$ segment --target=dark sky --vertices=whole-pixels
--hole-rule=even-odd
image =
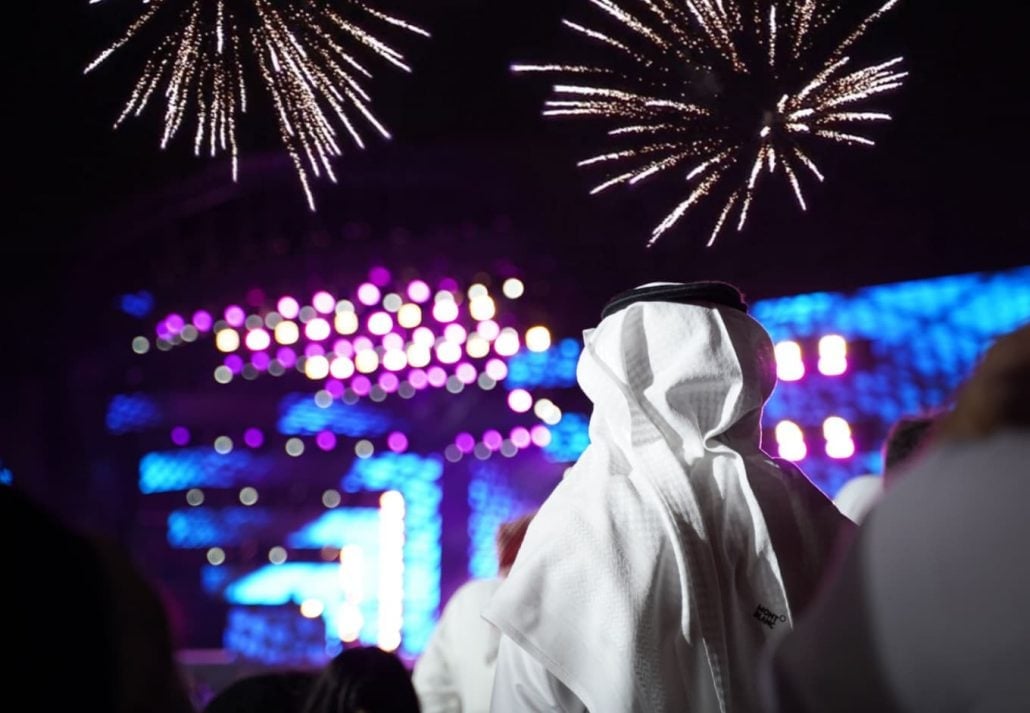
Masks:
[[[1025,132],[1030,114],[1027,47],[1020,37],[1029,15],[1023,3],[990,3],[991,10],[972,10],[968,3],[907,0],[871,34],[866,49],[872,58],[904,53],[912,76],[903,90],[885,102],[896,116],[894,123],[877,131],[877,148],[833,150],[826,159],[827,184],[809,187],[811,210],[804,215],[774,191],[746,230],[706,250],[704,227],[679,229],[649,251],[643,247],[651,227],[677,194],[645,184],[601,198],[583,198],[594,178],[571,165],[591,149],[578,124],[542,120],[538,115],[547,83],[508,73],[512,60],[558,56],[569,35],[558,28],[562,16],[590,17],[585,0],[440,0],[415,3],[397,0],[388,4],[433,31],[432,41],[402,38],[416,70],[410,78],[381,71],[374,104],[397,138],[388,146],[374,144],[361,165],[382,157],[386,169],[403,173],[426,156],[474,155],[497,169],[533,172],[545,191],[560,198],[538,210],[561,215],[561,236],[549,236],[546,244],[560,266],[585,278],[606,279],[611,265],[636,277],[715,276],[738,280],[762,294],[783,294],[1024,263],[1030,255],[1025,200],[1030,153]],[[79,1],[23,4],[21,18],[9,27],[21,47],[8,61],[10,116],[18,122],[9,132],[14,222],[2,249],[8,267],[18,263],[20,276],[52,274],[76,253],[96,249],[86,227],[105,220],[140,196],[222,167],[191,157],[186,138],[162,153],[156,146],[160,119],[155,111],[116,133],[109,129],[136,66],[132,54],[113,58],[111,68],[83,78],[81,68],[117,31],[135,3],[130,0],[107,0],[98,7]],[[249,136],[250,154],[277,147],[273,137]],[[320,198],[330,203],[340,196],[327,189]],[[284,193],[283,200],[300,202],[299,193]],[[512,155],[523,157],[510,169]]]

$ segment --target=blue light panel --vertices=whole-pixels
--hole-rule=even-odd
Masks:
[[[589,417],[584,414],[572,412],[566,412],[559,423],[548,427],[551,434],[551,442],[542,449],[545,456],[549,461],[558,463],[575,461],[582,453],[589,443],[588,427]]]
[[[167,521],[167,538],[170,546],[178,548],[194,548],[218,546],[234,546],[255,537],[268,528],[274,526],[277,520],[277,514],[271,509],[239,506],[219,509],[205,508],[180,509],[169,513]]]
[[[406,501],[404,560],[404,618],[402,632],[402,649],[409,654],[416,655],[423,650],[433,629],[440,596],[441,523],[440,508],[442,493],[439,481],[443,471],[442,459],[436,456],[424,457],[413,454],[386,453],[372,458],[356,460],[342,479],[342,488],[348,492],[398,490]]]
[[[543,352],[521,351],[510,359],[508,363],[509,372],[504,382],[506,388],[565,388],[577,385],[575,373],[582,345],[577,339],[568,338],[562,340]]]
[[[150,396],[140,394],[124,395],[115,395],[109,403],[105,420],[106,427],[109,433],[117,435],[143,431],[160,426],[163,422],[163,415],[157,402]]]
[[[324,628],[320,619],[306,619],[294,608],[276,608],[262,607],[254,609],[234,607],[228,612],[227,625],[223,635],[223,644],[227,649],[238,652],[245,660],[262,662],[267,665],[308,665],[317,667],[325,664],[327,659],[325,647]]]
[[[361,404],[348,405],[334,400],[326,409],[318,406],[310,394],[289,394],[281,400],[279,408],[280,416],[277,427],[282,435],[313,435],[323,431],[330,431],[335,434],[356,437],[381,435],[392,427],[397,427],[386,414]]]
[[[469,548],[469,575],[473,578],[494,577],[498,572],[498,564],[496,544],[496,535],[500,525],[536,508],[538,504],[520,497],[518,490],[510,482],[507,468],[493,460],[485,461],[472,461],[469,465],[470,478],[469,482],[468,499],[470,514],[468,522]]]
[[[209,447],[195,447],[169,451],[151,452],[144,455],[139,465],[139,489],[144,494],[149,494],[184,490],[195,487],[211,487],[228,488],[245,479],[249,483],[260,482],[274,471],[274,460],[242,450],[235,450],[226,454],[219,454]]]

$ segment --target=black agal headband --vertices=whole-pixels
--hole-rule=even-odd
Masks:
[[[715,281],[700,281],[687,283],[655,283],[634,288],[620,293],[608,301],[601,313],[601,320],[636,302],[666,302],[687,304],[710,303],[735,309],[747,313],[748,309],[741,292],[735,287],[727,283]]]

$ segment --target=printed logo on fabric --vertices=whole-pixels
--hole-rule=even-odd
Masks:
[[[758,605],[753,615],[756,619],[767,626],[771,629],[778,623],[786,621],[787,617],[783,614],[778,615],[774,612],[762,605]]]

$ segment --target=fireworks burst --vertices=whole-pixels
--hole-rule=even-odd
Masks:
[[[115,127],[131,116],[139,116],[156,94],[163,93],[164,119],[161,147],[165,148],[191,115],[195,115],[194,152],[229,153],[234,181],[238,172],[238,123],[248,107],[248,89],[254,81],[268,94],[276,116],[280,138],[295,167],[312,211],[315,207],[309,178],[325,175],[335,182],[331,159],[342,155],[339,126],[360,149],[365,145],[354,120],[358,114],[385,139],[391,135],[370,109],[371,98],[360,82],[373,76],[356,54],[343,45],[345,41],[405,71],[411,72],[402,55],[335,9],[339,5],[364,18],[428,37],[426,30],[371,8],[356,0],[143,0],[143,11],[118,40],[101,53],[84,69],[88,74],[124,46],[160,22],[169,23],[143,67]]]
[[[579,63],[513,65],[515,72],[542,72],[560,77],[545,108],[545,116],[590,117],[606,121],[614,149],[581,161],[579,165],[613,167],[606,179],[591,191],[596,194],[617,185],[631,185],[657,174],[682,169],[689,185],[688,195],[652,230],[649,246],[677,223],[694,204],[718,192],[724,200],[707,245],[711,245],[727,222],[735,222],[738,231],[743,228],[762,173],[781,173],[788,181],[802,210],[807,209],[798,173],[801,166],[822,182],[823,175],[805,148],[815,138],[844,144],[873,145],[857,126],[891,119],[890,114],[859,110],[862,102],[900,86],[907,73],[900,71],[901,58],[855,69],[846,53],[871,25],[899,1],[890,0],[841,39],[829,40],[833,27],[842,24],[840,7],[831,0],[589,0],[602,13],[593,27],[566,20],[565,26],[589,40],[598,60]]]

